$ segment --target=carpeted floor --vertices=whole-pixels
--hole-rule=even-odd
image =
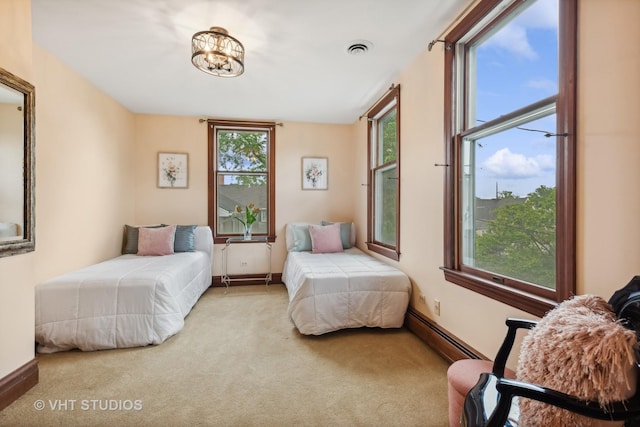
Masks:
[[[232,287],[226,295],[221,288],[208,289],[188,316],[183,330],[160,346],[92,352],[73,351],[39,356],[40,383],[0,413],[0,426],[425,426],[432,427],[447,426],[447,363],[415,336],[405,329],[386,330],[365,328],[341,331],[316,337],[299,335],[287,315],[287,294],[284,285]]]

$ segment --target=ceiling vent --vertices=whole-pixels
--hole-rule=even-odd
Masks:
[[[346,51],[351,55],[357,56],[366,54],[372,47],[372,43],[364,40],[358,40],[350,43]]]

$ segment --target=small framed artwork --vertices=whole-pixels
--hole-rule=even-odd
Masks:
[[[328,186],[328,159],[319,157],[302,157],[302,190],[327,190]]]
[[[188,153],[168,153],[160,152],[158,155],[158,188],[188,188]]]

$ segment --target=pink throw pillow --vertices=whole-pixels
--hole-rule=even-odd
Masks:
[[[313,253],[327,253],[342,252],[343,248],[340,233],[340,224],[336,223],[331,225],[323,226],[310,224],[309,227],[308,226],[311,239]]]
[[[169,255],[174,253],[174,244],[176,225],[173,225],[161,228],[139,228],[138,249],[137,255],[144,256]]]

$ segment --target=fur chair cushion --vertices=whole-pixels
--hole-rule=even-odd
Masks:
[[[602,407],[614,401],[627,399],[635,394],[637,377],[634,353],[636,342],[636,333],[621,326],[608,303],[598,296],[582,295],[565,301],[545,315],[523,340],[517,368],[517,379],[537,384],[576,396],[581,399],[598,401]],[[529,427],[542,426],[576,426],[619,425],[624,424],[593,420],[559,408],[528,399],[520,399],[520,425]]]

